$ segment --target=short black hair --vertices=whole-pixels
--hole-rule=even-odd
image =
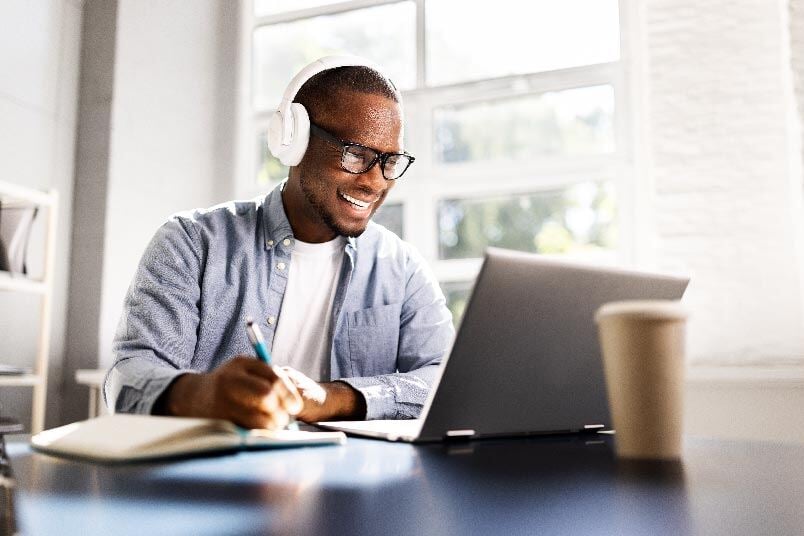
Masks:
[[[350,91],[383,96],[397,103],[401,103],[401,95],[399,91],[391,81],[379,72],[367,66],[346,66],[326,70],[316,74],[304,83],[297,93],[293,101],[304,105],[311,117],[318,116],[326,108],[332,105],[331,100],[335,94],[345,91]]]

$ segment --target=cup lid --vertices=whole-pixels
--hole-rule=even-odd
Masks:
[[[648,320],[683,320],[688,318],[689,314],[686,308],[677,300],[626,300],[606,303],[599,308],[595,315],[595,321],[598,322],[604,317],[613,316],[623,316],[631,318],[638,318]]]

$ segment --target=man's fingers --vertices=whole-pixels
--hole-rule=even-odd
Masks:
[[[292,380],[279,368],[273,368],[256,359],[245,356],[237,356],[225,365],[226,369],[220,371],[219,384],[222,388],[223,396],[221,400],[230,409],[231,419],[251,426],[274,428],[285,426],[289,419],[288,413],[294,415],[303,410],[304,401]]]
[[[302,410],[303,402],[295,387],[289,384],[289,380],[276,376],[272,382],[260,377],[242,375],[238,380],[239,388],[231,392],[229,396],[231,404],[239,406],[245,410],[259,413],[266,417],[273,417],[273,422],[268,426],[262,421],[261,427],[272,427],[276,424],[287,423],[289,419],[287,413],[295,414]]]
[[[302,397],[295,385],[296,381],[288,375],[292,375],[300,381],[308,380],[308,378],[294,369],[287,367],[275,367],[269,366],[258,360],[250,359],[242,365],[244,370],[248,373],[272,381],[272,389],[279,389],[280,394],[282,395],[279,399],[283,407],[290,413],[295,415],[303,409],[304,402]]]
[[[290,419],[288,414],[285,412],[276,412],[269,417],[267,427],[269,429],[276,430],[285,428],[288,424]]]
[[[289,414],[294,415],[298,414],[303,409],[304,403],[303,399],[301,395],[291,379],[287,375],[285,369],[276,369],[275,372],[278,378],[278,389],[282,395],[281,399],[283,407]]]
[[[279,367],[279,371],[287,376],[294,384],[298,384],[304,381],[307,377],[294,368],[286,366],[282,366],[284,367]]]
[[[285,410],[280,403],[279,396],[276,390],[272,390],[260,400],[259,408],[268,415],[272,415],[277,412]]]
[[[263,428],[271,430],[275,430],[283,428],[287,425],[288,419],[287,414],[283,413],[278,413],[273,415],[269,415],[258,412],[251,412],[234,421],[237,424],[246,428],[252,429],[259,428]]]
[[[268,380],[274,380],[276,376],[274,368],[258,359],[241,356],[239,366],[244,371],[249,374],[261,377]]]
[[[231,402],[243,404],[244,402],[253,407],[259,405],[263,397],[270,393],[274,389],[274,385],[278,380],[271,381],[263,378],[247,375],[237,377],[236,382],[232,382],[232,388],[228,397]]]

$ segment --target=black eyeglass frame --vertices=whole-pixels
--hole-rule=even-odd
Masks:
[[[415,161],[415,157],[406,152],[400,153],[391,152],[389,153],[381,152],[373,148],[354,142],[341,139],[310,121],[310,130],[312,134],[335,145],[340,146],[342,150],[341,159],[341,168],[345,171],[352,174],[360,174],[369,172],[379,161],[382,175],[385,180],[397,180],[402,177],[409,167]],[[370,162],[363,171],[353,171],[345,167],[344,162],[347,150],[351,147],[359,147],[375,153],[375,157]],[[402,171],[397,177],[389,179],[386,175],[385,170],[385,166],[387,159],[393,156],[405,157],[407,164]]]

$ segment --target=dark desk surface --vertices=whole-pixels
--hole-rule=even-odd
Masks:
[[[32,452],[24,441],[10,441],[8,447],[18,482],[17,505],[20,528],[27,535],[156,534],[222,535],[227,534],[389,534],[483,534],[508,536],[530,534],[705,534],[800,535],[804,533],[804,446],[688,439],[684,464],[627,465],[615,461],[611,436],[595,436],[586,440],[575,437],[480,441],[450,446],[436,445],[416,446],[350,438],[347,446],[249,452],[206,458],[122,466],[107,466],[64,460]]]

